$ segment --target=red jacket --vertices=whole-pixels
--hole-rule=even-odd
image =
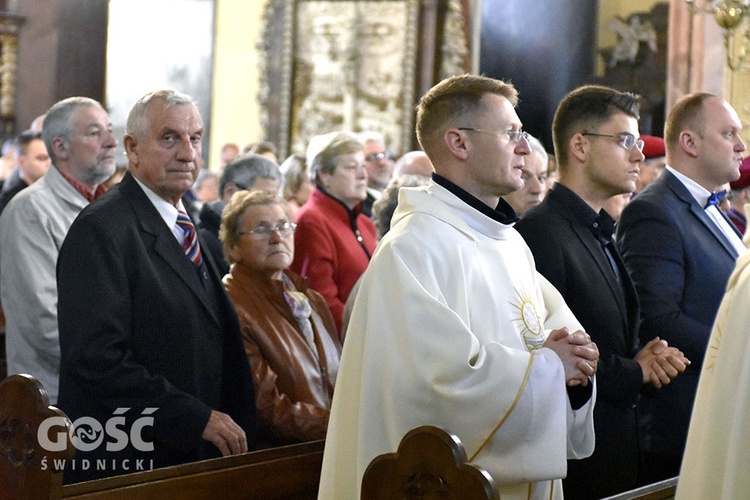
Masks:
[[[348,207],[319,188],[315,188],[309,200],[298,211],[296,218],[297,228],[295,235],[295,257],[290,269],[309,278],[311,288],[323,295],[333,315],[338,332],[341,332],[342,317],[346,301],[352,288],[367,266],[376,245],[376,233],[373,222],[356,208],[353,212]],[[360,237],[358,242],[357,231]]]

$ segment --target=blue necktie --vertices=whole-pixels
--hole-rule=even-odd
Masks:
[[[717,206],[717,209],[719,204],[726,195],[728,191],[724,190],[719,192],[712,193],[709,197],[705,206],[704,205],[704,209],[708,209],[711,206]]]

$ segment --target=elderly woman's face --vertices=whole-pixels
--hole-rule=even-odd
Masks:
[[[269,205],[252,205],[246,209],[242,222],[239,228],[239,243],[231,248],[231,255],[237,266],[243,266],[250,270],[264,274],[273,279],[280,279],[282,273],[291,263],[294,256],[294,240],[292,227],[283,228],[291,222],[281,205],[273,204]],[[267,228],[276,228],[269,232]]]
[[[360,152],[340,155],[338,164],[332,173],[321,173],[320,176],[324,188],[331,194],[342,201],[348,206],[352,208],[365,199],[367,195],[367,189],[368,177],[365,169],[364,152]]]

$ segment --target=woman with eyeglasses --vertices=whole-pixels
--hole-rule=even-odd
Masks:
[[[341,347],[332,317],[324,298],[308,286],[308,280],[286,269],[294,258],[294,234],[296,226],[291,220],[291,212],[284,200],[261,191],[238,191],[223,211],[220,234],[226,256],[231,265],[230,273],[222,280],[239,316],[245,349],[249,359],[253,378],[260,431],[259,446],[267,447],[325,438],[333,391],[338,370]]]
[[[298,227],[295,236],[296,254],[291,269],[309,278],[311,286],[324,296],[333,315],[337,330],[341,332],[342,317],[346,301],[355,283],[367,267],[376,244],[376,234],[373,222],[361,212],[362,201],[366,198],[368,181],[362,143],[351,133],[341,132],[327,135],[324,141],[313,139],[319,149],[311,161],[310,170],[316,186],[307,202],[296,215]]]

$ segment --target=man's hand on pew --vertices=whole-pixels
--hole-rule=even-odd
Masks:
[[[212,411],[208,422],[202,434],[202,438],[214,444],[221,452],[222,456],[226,456],[248,452],[246,436],[244,430],[235,423],[229,415],[216,411]]]

